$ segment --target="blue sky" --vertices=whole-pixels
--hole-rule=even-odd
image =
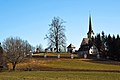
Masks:
[[[92,19],[93,30],[97,35],[97,33],[101,33],[103,31],[107,34],[109,34],[110,32],[111,35],[116,34],[114,35],[120,34],[120,0],[0,0],[0,42],[1,42],[8,37],[13,36],[11,37],[16,37],[16,36],[28,41],[31,45],[35,46],[38,44],[42,44],[44,49],[45,48],[47,47],[47,40],[44,40],[45,36],[48,32],[48,30],[50,27],[48,26],[53,18],[58,16],[67,22],[64,25],[66,26],[66,30],[67,44],[68,45],[71,43],[75,45],[77,50],[79,48],[81,41],[83,37],[87,37],[88,27],[88,22],[89,12],[91,13]]]

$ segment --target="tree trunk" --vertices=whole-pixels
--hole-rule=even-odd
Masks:
[[[16,65],[17,64],[12,64],[13,66],[13,71],[15,71]]]
[[[58,42],[56,42],[56,48],[57,52],[56,50],[57,54],[59,51],[58,46]]]
[[[55,39],[55,41],[56,51],[58,54],[58,32],[56,33],[57,35]]]

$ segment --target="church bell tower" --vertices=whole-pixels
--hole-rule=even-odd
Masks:
[[[89,30],[87,34],[88,38],[91,39],[94,35],[94,33],[92,29],[92,25],[91,18],[91,14],[89,17]]]

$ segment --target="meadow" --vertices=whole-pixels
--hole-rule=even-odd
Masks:
[[[68,59],[62,58],[64,59],[60,58],[62,59],[53,58],[55,59],[51,58],[53,59],[48,58],[44,59],[45,58],[41,59],[37,58],[37,59],[32,58],[30,59],[25,61],[25,62],[18,64],[16,69],[19,70],[25,70],[29,69],[33,70],[48,71],[48,70],[52,71],[56,70],[61,71],[62,69],[62,71],[66,70],[64,71],[68,70],[73,71],[88,70],[88,71],[91,70],[106,71],[119,71],[120,69],[120,63],[115,61],[96,61],[89,59]]]
[[[114,61],[110,61],[106,60],[102,61],[101,60],[85,59],[77,59],[79,58],[71,59],[68,54],[66,59],[64,56],[65,55],[62,55],[63,57],[59,59],[57,59],[56,54],[52,55],[54,57],[50,58],[44,58],[40,55],[37,55],[37,57],[30,58],[26,58],[23,62],[18,64],[16,68],[16,71],[8,71],[0,72],[0,80],[33,80],[120,80],[120,62]],[[9,64],[9,69],[12,69],[11,64]],[[49,55],[50,57],[50,54]]]
[[[71,72],[67,71],[23,71],[19,72],[4,72],[0,73],[0,80],[120,80],[120,73],[116,73],[104,72],[77,72],[71,71],[73,72],[69,71]]]
[[[116,73],[102,72],[77,72],[71,71],[73,72],[66,71],[62,72],[64,71],[56,71],[58,72],[54,71],[22,71],[20,72],[4,72],[0,73],[0,80],[120,80],[120,73]]]
[[[70,70],[74,71],[75,69],[75,71],[79,70],[77,71],[82,70],[106,70],[111,71],[109,70],[119,71],[120,69],[120,62],[116,61],[104,60],[101,61],[101,60],[88,59],[78,58],[76,54],[74,54],[75,58],[73,59],[70,58],[70,54],[61,53],[63,54],[61,54],[61,58],[59,59],[57,58],[57,54],[49,53],[48,55],[47,53],[47,58],[45,58],[44,59],[43,54],[38,54],[33,56],[35,57],[31,58],[28,58],[24,60],[25,61],[17,65],[17,70],[25,70],[27,67],[27,69],[30,68],[33,70],[53,70],[51,71],[56,70]]]

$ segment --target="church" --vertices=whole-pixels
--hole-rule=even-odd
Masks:
[[[94,37],[94,33],[92,29],[92,25],[91,16],[89,16],[89,30],[87,34],[87,38],[83,38],[83,40],[82,41],[79,49],[78,52],[81,57],[87,58],[92,55],[93,56],[97,56],[95,57],[99,58],[99,53],[97,48],[93,42],[92,44],[92,38]]]

